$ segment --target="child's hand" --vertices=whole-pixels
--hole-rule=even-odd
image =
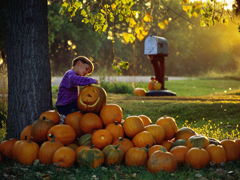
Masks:
[[[99,85],[99,82],[96,78],[95,81],[96,79],[96,84]]]

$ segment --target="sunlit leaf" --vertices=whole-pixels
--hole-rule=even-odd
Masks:
[[[101,10],[101,11],[104,15],[106,12],[102,9]]]
[[[76,1],[73,6],[76,8],[74,9],[76,9],[80,8],[81,4],[81,2]]]
[[[116,8],[116,4],[115,3],[111,4],[112,11],[113,10],[117,9]]]
[[[133,43],[135,42],[135,36],[132,35],[130,38],[130,42]]]
[[[107,4],[105,4],[104,7],[106,9],[108,9],[110,6]]]
[[[67,8],[68,6],[68,2],[64,2],[62,5],[62,7],[63,7]]]
[[[163,23],[166,25],[168,25],[168,20],[164,20]]]
[[[104,24],[102,31],[105,32],[108,26],[108,24]]]
[[[182,7],[185,12],[188,12],[190,8],[191,7],[187,5],[183,5]]]
[[[81,21],[84,22],[85,24],[89,23],[89,19],[85,18]]]
[[[151,22],[152,18],[153,17],[149,14],[151,13],[147,13],[144,17],[143,20],[146,22]]]
[[[184,4],[189,3],[189,0],[182,0],[182,4]]]
[[[133,27],[137,24],[133,18],[130,18],[129,23],[130,21],[129,26],[130,27],[132,28]]]
[[[129,33],[125,33],[124,32],[123,37],[126,43],[129,43],[130,39],[130,38],[134,35]]]
[[[121,15],[119,15],[119,21],[123,21],[123,16]]]
[[[114,20],[114,16],[112,12],[110,12],[109,15],[109,19],[112,23]]]
[[[199,14],[198,14],[195,10],[192,15],[196,18],[197,18]]]
[[[81,15],[84,16],[86,16],[87,13],[86,12],[83,8],[81,11]]]
[[[144,36],[141,34],[137,34],[137,38],[140,42],[141,41],[143,40],[145,36]]]
[[[162,29],[165,29],[165,25],[164,22],[160,22],[159,24],[158,22],[158,26]]]

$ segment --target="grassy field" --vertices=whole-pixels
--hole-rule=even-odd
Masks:
[[[239,122],[240,124],[240,84],[238,80],[224,79],[196,79],[194,80],[172,81],[167,81],[165,85],[167,89],[176,93],[177,97],[150,97],[134,96],[131,94],[119,94],[108,92],[107,103],[112,103],[120,105],[123,109],[123,119],[129,116],[142,114],[146,115],[152,119],[153,123],[159,118],[165,115],[173,117],[176,121],[179,128],[186,126],[193,128],[197,133],[219,139],[231,138],[232,139],[240,137]],[[160,172],[156,174],[152,174],[147,171],[146,167],[127,167],[123,164],[109,167],[103,166],[96,169],[92,169],[81,167],[63,168],[38,164],[29,166],[18,165],[11,160],[4,159],[0,166],[0,179],[68,179],[72,180],[79,179],[128,179],[201,179],[240,179],[240,162],[229,162],[223,167],[213,167],[209,165],[205,168],[198,170],[179,165],[178,170],[172,173]],[[147,83],[139,83],[135,84],[129,84],[130,88],[141,87],[147,89]],[[52,87],[53,97],[53,102],[56,102],[58,87]]]

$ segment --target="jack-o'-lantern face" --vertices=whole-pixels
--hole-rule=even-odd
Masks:
[[[106,91],[101,87],[97,85],[92,85],[94,84],[87,86],[86,86],[81,90],[78,99],[78,106],[81,112],[85,113],[88,112],[99,113],[101,109],[106,103]]]

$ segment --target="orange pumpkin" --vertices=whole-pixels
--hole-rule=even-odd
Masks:
[[[165,115],[165,116],[159,118],[156,122],[156,124],[162,126],[164,128],[165,132],[165,140],[169,140],[173,138],[177,132],[178,130],[178,128],[174,118],[170,117]]]
[[[149,158],[152,154],[153,153],[158,150],[161,150],[161,152],[164,148],[167,152],[167,150],[164,146],[160,145],[153,145],[148,151],[148,156]]]
[[[181,145],[179,146],[173,147],[169,152],[173,154],[177,161],[177,163],[183,164],[182,163],[184,162],[187,151],[188,153],[189,148],[185,146]]]
[[[112,134],[113,140],[120,138],[118,137],[123,137],[124,135],[124,130],[121,124],[118,124],[118,123],[116,120],[115,123],[108,124],[105,128],[107,130]]]
[[[76,159],[76,155],[75,151],[68,147],[59,147],[61,148],[57,149],[53,156],[53,161],[54,165],[56,162],[59,166],[64,167],[70,167],[74,164]]]
[[[77,138],[81,137],[82,133],[80,127],[80,120],[83,115],[83,113],[79,111],[75,112],[74,112],[67,115],[65,119],[65,124],[69,125],[74,129],[76,134],[76,138]]]
[[[114,145],[120,144],[119,148],[123,151],[126,156],[127,151],[132,148],[134,147],[134,146],[131,140],[130,140],[126,138],[119,137],[119,139],[115,139],[112,143]]]
[[[176,140],[181,139],[188,140],[191,136],[196,135],[198,134],[195,132],[195,131],[188,127],[183,127],[179,129],[175,136],[175,138]]]
[[[83,88],[82,88],[78,97],[78,106],[81,112],[86,113],[88,112],[99,113],[103,106],[105,106],[106,102],[107,93],[106,92],[101,86],[93,84],[86,86]]]
[[[210,157],[208,153],[204,148],[198,147],[194,147],[190,149],[186,154],[185,159],[185,163],[186,165],[191,167],[194,168],[198,169],[206,167],[209,163],[210,161]]]
[[[93,113],[87,113],[85,114],[84,114],[80,120],[80,127],[81,131],[85,134],[93,134],[96,130],[104,128],[103,127],[103,126],[102,122],[100,118],[97,114]]]
[[[211,162],[215,162],[215,165],[217,165],[221,164],[221,162],[225,164],[226,162],[226,154],[225,150],[222,145],[220,145],[210,144],[206,149],[210,156],[210,160]]]
[[[205,148],[209,145],[209,141],[207,137],[200,135],[196,135],[192,136],[187,140],[186,145],[188,148],[196,147],[200,147]]]
[[[152,122],[152,121],[148,116],[144,115],[140,115],[138,116],[142,119],[144,126],[150,125]]]
[[[13,156],[13,149],[14,145],[18,140],[19,139],[14,139],[16,138],[7,140],[1,142],[0,146],[0,150],[1,154],[7,156],[5,157],[12,158]]]
[[[113,139],[111,133],[107,130],[103,129],[99,129],[101,130],[98,130],[94,133],[92,137],[92,141],[93,145],[96,145],[94,146],[100,149],[102,149],[106,146],[110,144],[111,144]]]
[[[39,119],[43,119],[44,115],[45,117],[45,118],[50,120],[54,122],[55,125],[60,123],[60,117],[59,113],[54,110],[49,110],[44,112],[40,115]]]
[[[131,116],[127,117],[124,121],[123,126],[125,134],[130,138],[134,137],[135,135],[144,130],[144,127],[142,119],[138,116]]]
[[[39,146],[36,142],[33,142],[32,140],[32,136],[28,142],[22,142],[18,147],[16,159],[17,161],[18,162],[25,165],[29,165],[33,163],[37,158],[38,160]]]
[[[151,79],[148,83],[148,89],[150,90],[154,90],[154,85],[156,82],[155,78],[153,77],[151,77]]]
[[[24,140],[25,139],[25,135],[27,135],[27,139],[25,140],[30,140],[31,136],[31,132],[32,124],[27,126],[22,130],[20,137],[20,140]]]
[[[126,154],[125,157],[125,165],[130,166],[142,166],[142,165],[146,166],[147,164],[148,156],[147,151],[148,153],[148,148],[144,147],[135,147],[130,149],[129,149]]]
[[[120,124],[123,116],[122,111],[122,109],[119,105],[115,104],[107,104],[101,109],[100,113],[100,117],[104,125],[107,126],[108,124],[116,122]]]
[[[63,143],[62,143],[59,141],[55,141],[55,137],[54,135],[51,141],[45,141],[41,146],[39,150],[39,159],[42,164],[52,164],[53,162],[53,156],[54,154],[59,148],[64,147]]]
[[[163,146],[168,150],[166,151],[169,151],[173,143],[173,142],[169,140],[165,140],[160,144]]]
[[[153,145],[154,141],[153,136],[147,131],[143,131],[137,134],[133,137],[132,141],[135,147],[146,147],[148,143],[150,148]]]
[[[146,96],[146,90],[142,88],[135,88],[133,92],[134,95],[137,96]]]
[[[62,142],[64,145],[68,145],[69,143],[73,142],[76,137],[76,135],[75,131],[71,126],[64,124],[54,125],[51,129],[49,129],[48,133],[48,137],[47,137],[50,142],[55,135],[55,140],[58,141]]]
[[[124,157],[124,152],[119,148],[120,144],[120,143],[117,145],[107,145],[102,151],[104,155],[105,159],[105,164],[109,166],[113,165],[114,164],[118,165],[123,161]]]
[[[28,142],[27,137],[27,136],[26,134],[24,140],[19,140],[15,142],[13,148],[12,153],[12,157],[13,159],[17,159],[17,153],[19,145],[24,142]]]
[[[174,156],[170,153],[165,150],[167,149],[162,149],[162,151],[158,150],[153,153],[149,158],[147,163],[147,167],[148,171],[152,173],[156,173],[162,170],[168,172],[172,172],[177,170],[177,162]]]
[[[75,151],[79,146],[77,144],[71,143],[66,146],[67,147],[68,147],[74,150]]]
[[[232,140],[228,139],[225,139],[221,141],[221,143],[226,153],[226,160],[229,161],[237,161],[239,159],[240,155],[240,149],[237,143]]]
[[[156,144],[160,144],[164,141],[165,135],[165,131],[163,127],[159,125],[155,124],[150,124],[152,125],[148,125],[144,127],[144,130],[149,132],[154,138]]]
[[[44,117],[43,115],[43,119],[38,119],[33,122],[31,130],[31,136],[33,137],[33,141],[39,143],[41,143],[47,140],[48,139],[47,134],[49,129],[54,126],[54,122],[50,120],[46,119],[45,115]]]

